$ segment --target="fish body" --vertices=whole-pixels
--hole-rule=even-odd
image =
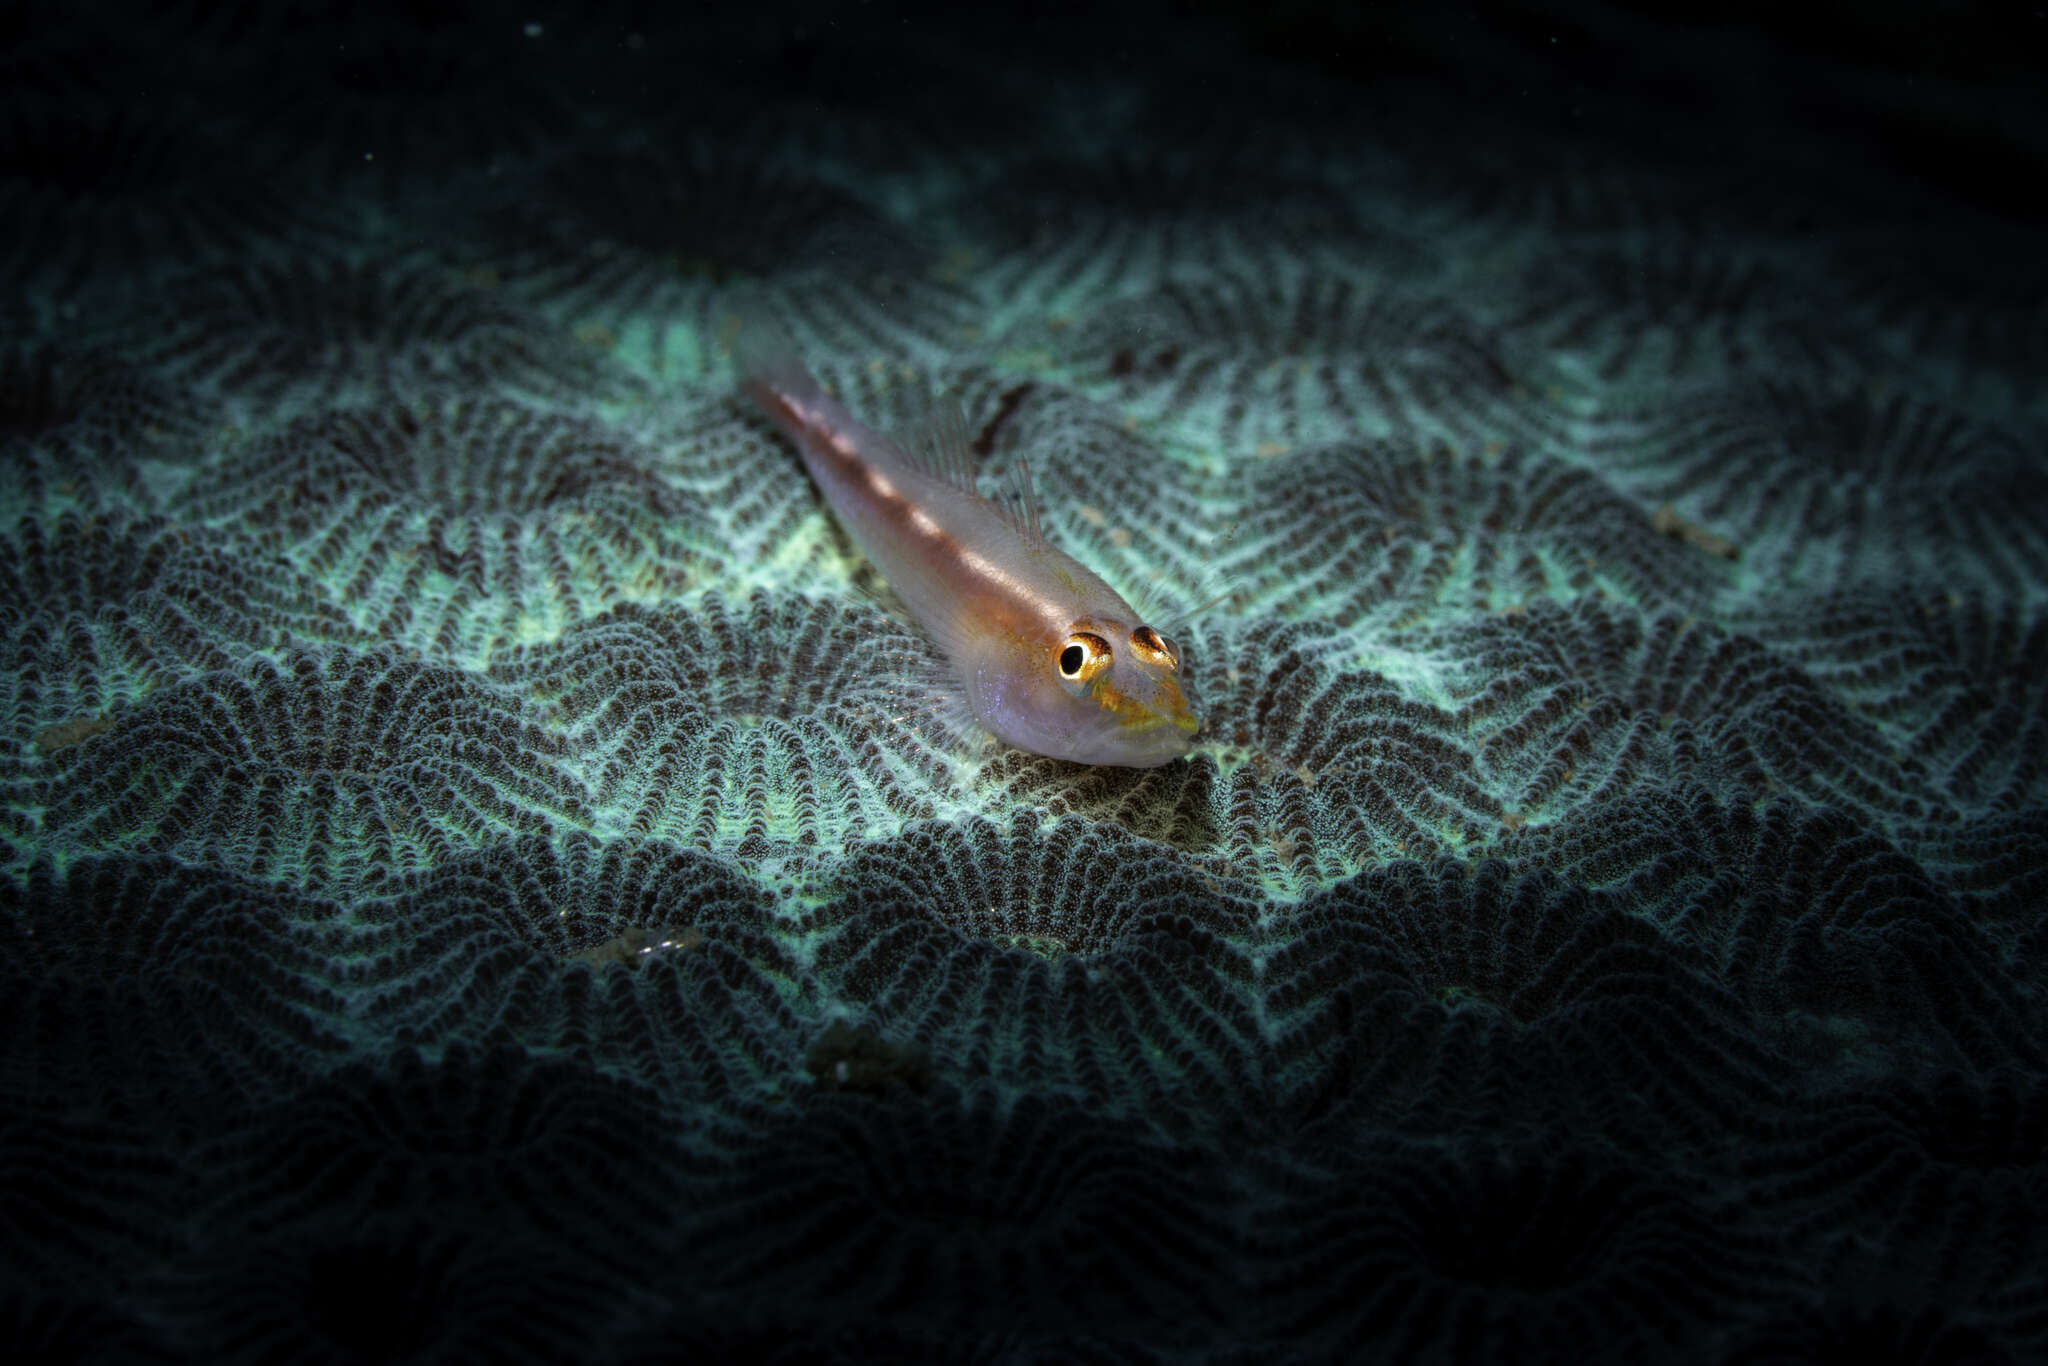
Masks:
[[[940,425],[921,459],[887,435],[862,424],[819,386],[772,323],[748,317],[732,342],[742,390],[796,445],[813,480],[843,525],[941,652],[974,720],[1004,742],[1030,752],[1087,764],[1150,767],[1186,754],[1200,725],[1179,688],[1180,653],[1099,576],[1046,540],[1033,512],[1018,513],[976,492],[963,432]]]

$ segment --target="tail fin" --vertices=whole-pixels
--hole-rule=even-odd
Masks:
[[[737,382],[744,392],[762,388],[796,398],[813,398],[822,391],[806,368],[789,335],[778,324],[762,300],[744,294],[734,301],[720,328],[720,338],[732,356]]]

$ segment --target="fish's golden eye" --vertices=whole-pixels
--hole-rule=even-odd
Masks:
[[[1171,669],[1178,669],[1178,652],[1173,642],[1149,626],[1141,625],[1134,630],[1131,637],[1132,644],[1139,658],[1156,665]]]
[[[1090,686],[1111,664],[1110,644],[1100,636],[1090,632],[1075,632],[1064,640],[1055,660],[1063,684],[1069,693],[1078,697],[1086,694]]]

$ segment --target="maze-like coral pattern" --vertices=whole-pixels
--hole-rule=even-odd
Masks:
[[[321,7],[199,6],[124,31],[38,24],[0,62],[0,1331],[54,1360],[2017,1361],[2048,1353],[2048,424],[2037,385],[2048,316],[2030,238],[1881,179],[1827,200],[1788,146],[1782,163],[1708,173],[1541,128],[1475,131],[1423,92],[1386,94],[1409,118],[1358,114],[1357,91],[1296,71],[1218,67],[1213,98],[1189,101],[1085,57],[1031,53],[1058,75],[1048,123],[994,100],[1050,97],[934,30],[843,46],[730,18],[685,34],[493,34],[356,22]],[[1029,480],[1049,528],[1181,641],[1202,743],[1157,770],[1082,769],[976,741],[944,716],[930,648],[834,523],[791,451],[728,391],[719,331],[738,308],[781,319],[822,380],[874,425],[906,433],[956,400],[986,488]],[[189,63],[147,121],[112,97],[189,24]],[[263,45],[318,34],[295,80],[263,68]]]

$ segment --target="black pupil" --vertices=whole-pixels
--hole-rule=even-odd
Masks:
[[[1059,658],[1059,665],[1063,674],[1070,677],[1078,673],[1085,657],[1082,647],[1076,644],[1071,644],[1064,648]]]

